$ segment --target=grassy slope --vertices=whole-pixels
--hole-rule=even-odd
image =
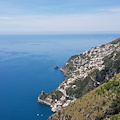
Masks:
[[[107,120],[107,118],[111,115],[114,115],[114,117],[116,117],[115,114],[118,114],[120,111],[120,74],[118,74],[109,81],[110,82],[105,83],[97,88],[93,90],[77,100],[73,103],[71,104],[67,107],[53,115],[49,120],[100,120],[104,119]],[[112,119],[112,116],[111,117],[111,120],[113,120],[115,119]],[[116,116],[119,117],[119,116],[120,115]]]
[[[120,113],[118,114],[109,116],[103,120],[120,120]]]

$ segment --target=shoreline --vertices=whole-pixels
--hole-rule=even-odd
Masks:
[[[65,70],[62,68],[60,68],[60,70],[62,73],[63,71],[64,77],[67,72],[67,70]]]
[[[46,101],[41,99],[38,97],[37,102],[43,104],[47,105],[51,107],[52,104]]]
[[[102,77],[102,73],[107,70],[106,67],[107,63],[106,63],[109,58],[108,56],[113,57],[113,61],[110,61],[114,63],[114,59],[118,57],[115,56],[119,55],[118,53],[120,50],[120,39],[116,39],[115,41],[109,43],[96,47],[92,48],[88,51],[81,53],[83,54],[76,55],[71,57],[65,65],[61,68],[60,69],[61,72],[63,72],[65,77],[66,77],[62,83],[60,84],[58,88],[50,93],[45,94],[44,91],[39,95],[38,100],[39,103],[45,104],[51,107],[51,111],[54,112],[55,112],[59,111],[73,102],[83,95],[101,85],[104,80],[109,78],[112,77],[110,72],[109,72],[105,74],[105,78]],[[113,67],[117,68],[113,71],[112,71],[113,73],[119,69],[115,66],[112,67],[115,68]],[[97,75],[100,74],[99,79],[96,78],[98,78]]]

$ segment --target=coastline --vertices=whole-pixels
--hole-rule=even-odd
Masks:
[[[66,94],[66,90],[62,90],[60,87],[60,84],[59,86],[55,91],[58,91],[62,93],[63,94],[59,100],[55,99],[55,101],[53,101],[53,99],[48,97],[48,96],[44,98],[44,96],[47,94],[43,92],[45,91],[42,91],[40,95],[38,97],[37,102],[41,104],[44,104],[50,107],[51,107],[51,111],[54,112],[54,113],[59,111],[63,108],[67,106],[71,103],[75,101],[76,99],[77,98],[73,97],[72,98],[72,100],[67,99],[69,100],[65,99],[68,98],[70,98],[71,99],[71,97]],[[59,71],[63,72],[64,75],[66,76],[66,75],[69,70],[68,69],[64,69],[63,67],[59,69],[61,70]],[[65,78],[62,83],[61,84],[64,83]]]
[[[69,70],[66,70],[62,68],[60,68],[60,71],[63,72],[64,75],[66,75],[68,71]]]
[[[54,109],[55,103],[52,103],[48,101],[40,99],[41,96],[44,95],[44,91],[42,91],[40,95],[38,97],[37,102],[41,104],[44,104],[50,107],[51,107],[51,111],[55,113],[56,112],[59,110],[57,109],[57,111],[55,107]],[[64,76],[68,71],[62,68],[60,68],[60,71],[63,72]],[[58,109],[60,110],[62,109],[62,108]],[[63,81],[64,81],[64,80],[63,79]]]
[[[112,42],[96,47],[93,48],[88,51],[84,52],[83,53],[78,55],[72,56],[71,57],[65,65],[61,68],[60,67],[60,71],[62,71],[66,77],[63,81],[58,87],[57,89],[47,94],[45,94],[43,90],[41,94],[40,94],[38,98],[38,102],[45,104],[50,106],[52,111],[55,112],[59,111],[60,110],[64,107],[68,106],[69,104],[73,102],[78,98],[84,93],[86,93],[89,91],[90,91],[95,88],[101,84],[103,79],[102,78],[98,78],[101,80],[97,81],[95,76],[94,78],[94,71],[97,72],[101,73],[101,71],[105,72],[104,71],[106,63],[105,62],[106,57],[110,55],[115,51],[119,51],[120,50],[119,45],[120,44],[119,42],[115,44],[113,43],[115,42]],[[105,79],[111,77],[111,75],[106,75]],[[118,39],[114,41],[120,41],[120,39]],[[87,86],[90,86],[88,90]],[[117,54],[114,54],[114,58],[116,55]],[[77,83],[78,81],[79,83],[79,84]],[[81,91],[81,93],[78,92]],[[81,88],[82,90],[79,89]],[[97,76],[97,73],[96,74]],[[86,82],[83,82],[84,81]],[[83,84],[84,83],[86,84]],[[82,89],[83,88],[85,89]]]
[[[38,100],[39,103],[45,104],[51,107],[51,111],[53,112],[57,112],[66,107],[73,102],[83,95],[101,85],[104,80],[107,79],[109,79],[114,76],[112,75],[111,77],[111,73],[108,72],[103,75],[106,77],[102,78],[102,73],[107,70],[107,63],[106,63],[109,58],[109,56],[113,55],[112,58],[113,56],[112,62],[114,62],[114,58],[116,58],[120,50],[120,39],[117,39],[112,42],[96,47],[94,47],[89,50],[78,55],[72,56],[70,58],[65,65],[61,68],[60,69],[64,74],[66,78],[63,81],[58,87],[57,89],[49,93],[44,93],[44,91],[39,95]],[[98,74],[100,74],[99,79],[96,79]]]
[[[48,101],[43,100],[38,97],[37,102],[43,104],[47,105],[51,107],[51,103],[47,102]]]

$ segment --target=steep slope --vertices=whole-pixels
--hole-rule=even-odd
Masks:
[[[108,117],[103,120],[120,120],[120,113],[118,114],[112,115],[108,115]]]
[[[74,78],[75,80],[75,82],[74,83],[69,85],[69,87],[66,92],[67,92],[67,94],[71,96],[75,96],[76,98],[80,98],[79,97],[103,83],[105,80],[109,79],[115,75],[113,74],[119,73],[120,71],[120,45],[120,39],[118,39],[110,43],[97,47],[93,48],[89,51],[87,51],[82,54],[75,56],[73,56],[71,57],[63,68],[60,69],[64,72],[65,72],[66,78],[66,83],[67,81]],[[75,89],[71,87],[73,86],[71,85],[76,85]],[[64,83],[63,84],[64,86]]]
[[[116,74],[120,72],[120,38],[119,38],[107,44],[93,48],[90,50],[83,53],[79,55],[72,56],[61,70],[62,71],[63,71],[66,77],[65,79],[59,86],[56,90],[51,92],[52,93],[44,94],[40,94],[38,98],[38,102],[46,104],[50,106],[51,106],[53,112],[55,112],[67,106],[72,102],[73,102],[78,98],[82,96],[102,84],[110,79]]]
[[[51,116],[48,120],[104,120],[102,119],[107,120],[107,118],[110,118],[112,120],[116,120],[111,118],[116,118],[116,119],[120,117],[120,115],[116,115],[120,112],[120,74],[118,74],[109,81],[110,82],[105,83],[97,88],[88,93],[82,97],[78,99],[73,103],[72,103],[67,107],[58,112]]]

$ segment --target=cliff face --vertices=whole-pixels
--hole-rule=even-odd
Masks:
[[[66,93],[66,94],[70,96],[75,96],[73,97],[78,98],[97,87],[101,84],[105,82],[104,81],[109,79],[113,77],[116,74],[120,72],[120,39],[118,39],[110,43],[100,46],[90,49],[92,50],[87,51],[82,54],[73,56],[69,59],[65,66],[61,69],[63,72],[65,71],[66,78],[64,82],[62,83],[60,87],[64,87],[64,90],[67,86]]]
[[[94,89],[110,79],[115,75],[120,72],[120,39],[116,39],[118,40],[113,41],[110,43],[100,46],[94,48],[79,55],[72,56],[65,65],[61,69],[61,71],[63,71],[66,77],[65,79],[59,86],[56,90],[51,92],[51,93],[40,95],[38,98],[38,102],[47,104],[51,106],[53,112],[54,112],[58,111],[67,106],[71,103],[73,102],[80,97]],[[67,119],[69,119],[69,115],[68,118],[64,118]]]
[[[119,118],[120,115],[118,114],[120,111],[120,74],[118,74],[110,80],[110,81],[103,84],[85,95],[78,99],[73,103],[72,103],[67,107],[58,112],[51,116],[48,120],[104,120],[108,120],[109,117],[109,120],[119,120],[114,118]]]

